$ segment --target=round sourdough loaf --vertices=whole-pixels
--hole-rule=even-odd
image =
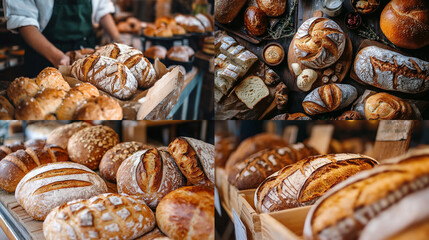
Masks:
[[[214,240],[214,190],[206,187],[196,186],[187,186],[171,192],[164,197],[159,204],[156,210],[156,219],[158,226],[162,232],[172,239],[201,239]]]
[[[66,162],[60,163],[53,163],[41,166],[32,170],[20,181],[16,189],[15,196],[18,202],[26,211],[31,217],[37,220],[44,220],[48,213],[54,208],[72,200],[79,199],[87,199],[91,197],[108,191],[106,184],[97,174],[86,167],[76,163]]]
[[[282,15],[285,11],[286,7],[286,0],[257,0],[257,3],[260,9],[261,8],[267,15],[267,16],[274,17]]]
[[[67,149],[68,149],[70,159],[75,162],[82,164],[88,167],[93,170],[98,168],[101,160],[105,153],[114,146],[119,143],[119,137],[117,133],[112,129],[106,126],[99,125],[85,128],[79,131],[72,136],[69,141]]]
[[[90,127],[91,125],[85,122],[73,122],[75,123],[68,124],[55,129],[51,132],[47,138],[47,144],[55,144],[64,149],[67,149],[69,139],[73,136],[72,135],[81,130],[87,127]]]
[[[82,199],[66,203],[61,206],[54,209],[49,214],[43,224],[43,232],[46,240],[55,240],[60,239],[64,240],[87,239],[96,239],[105,240],[118,239],[129,240],[134,239],[152,230],[155,226],[155,219],[154,214],[148,206],[141,200],[134,197],[110,193],[106,193],[91,198],[87,200]]]

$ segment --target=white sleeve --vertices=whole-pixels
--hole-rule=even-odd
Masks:
[[[93,14],[94,20],[97,24],[99,22],[101,18],[107,14],[116,12],[113,4],[111,0],[92,0],[93,6]]]
[[[36,5],[34,0],[4,0],[3,3],[5,13],[5,17],[7,21],[7,29],[17,34],[17,28],[24,26],[32,25],[40,29],[40,26],[38,20],[39,11]]]

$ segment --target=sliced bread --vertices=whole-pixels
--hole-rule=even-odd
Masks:
[[[235,88],[235,92],[238,98],[244,103],[245,103],[248,108],[253,109],[254,106],[264,98],[268,96],[269,95],[269,91],[267,87],[264,83],[262,79],[256,76],[250,76],[245,79]]]

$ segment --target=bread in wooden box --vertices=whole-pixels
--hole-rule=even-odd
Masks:
[[[12,120],[14,119],[14,115],[15,109],[12,105],[7,99],[7,98],[1,95],[0,96],[0,120]]]
[[[34,147],[29,147],[25,149],[21,149],[8,155],[0,161],[0,188],[1,188],[8,192],[14,192],[18,184],[23,177],[29,172],[33,169],[41,165],[49,163],[67,161],[69,160],[66,150],[54,145],[47,145],[45,146]]]
[[[256,188],[268,177],[287,165],[292,164],[306,157],[317,155],[319,154],[315,149],[302,143],[298,143],[286,147],[268,148],[251,155],[241,162],[233,166],[231,170],[228,173],[228,181],[240,190]]]
[[[360,50],[357,54],[354,63],[354,71],[361,82],[378,88],[392,91],[396,91],[408,93],[417,93],[429,90],[429,62],[412,57],[405,56],[396,52],[374,46],[369,46]]]
[[[214,226],[215,222],[214,217],[214,190],[210,188],[199,186],[186,186],[171,192],[164,197],[159,204],[156,210],[156,220],[158,226],[162,232],[172,239],[201,239],[214,240]]]
[[[34,169],[26,175],[19,183],[16,189],[15,196],[18,202],[26,211],[31,217],[37,220],[44,220],[45,218],[52,209],[69,201],[79,199],[86,199],[91,197],[108,191],[106,184],[97,174],[86,167],[77,163],[67,162],[61,162],[44,165]]]
[[[73,119],[80,120],[122,120],[123,116],[123,108],[119,105],[118,101],[109,96],[103,95],[99,95],[101,96],[91,98],[86,101],[79,106],[76,110],[75,115],[74,113]]]
[[[48,144],[55,144],[62,148],[66,150],[67,148],[69,139],[77,132],[87,127],[90,127],[91,125],[85,122],[75,122],[73,123],[67,124],[57,128],[52,131],[48,136],[46,142]]]
[[[396,164],[381,165],[369,171],[365,171],[350,178],[334,187],[321,198],[317,202],[309,211],[304,226],[304,239],[361,239],[427,239],[427,228],[425,228],[429,214],[427,203],[429,199],[429,156],[427,152],[423,154],[412,154],[403,158]]]
[[[373,168],[378,162],[372,158],[359,154],[344,154],[333,154],[314,156],[303,159],[294,164],[285,167],[263,181],[256,190],[254,201],[256,209],[259,213],[266,212],[272,212],[290,208],[305,206],[313,204],[320,196],[337,184],[351,176],[359,172]]]
[[[51,240],[62,239],[66,240],[79,239],[99,239],[103,240],[120,239],[129,240],[134,239],[152,230],[155,226],[155,219],[154,214],[148,206],[141,200],[135,197],[110,193],[105,193],[86,200],[82,199],[66,203],[61,206],[54,209],[47,217],[43,224],[43,232],[46,240]]]
[[[171,142],[168,148],[169,152],[173,158],[180,170],[188,180],[190,182],[195,185],[204,186],[214,187],[215,180],[214,171],[214,166],[215,150],[214,145],[193,138],[187,137],[180,137]]]
[[[67,149],[71,160],[77,163],[82,164],[93,170],[98,168],[101,160],[105,153],[110,149],[119,143],[119,137],[117,133],[112,129],[106,126],[99,125],[85,128],[79,131],[72,136],[69,140]]]
[[[100,96],[98,89],[93,85],[89,83],[82,83],[78,84],[67,93],[63,100],[61,104],[56,111],[56,115],[59,120],[69,120],[73,119],[77,109],[80,106],[90,99],[96,97]]]
[[[116,145],[105,153],[100,163],[99,167],[100,171],[100,175],[107,180],[112,182],[116,182],[116,176],[118,169],[123,162],[124,161],[133,154],[138,151],[144,150],[150,147],[139,142],[132,141],[130,142],[126,142],[120,143]]]
[[[368,120],[400,120],[413,119],[414,117],[413,109],[409,102],[387,93],[376,93],[366,99],[364,104],[365,114],[365,118]]]

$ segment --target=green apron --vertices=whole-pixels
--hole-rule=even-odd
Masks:
[[[55,0],[52,15],[46,27],[42,33],[52,44],[65,53],[65,52],[79,49],[83,47],[94,48],[95,46],[95,36],[92,25],[92,7],[91,0]],[[35,77],[40,71],[49,66],[54,66],[48,60],[33,49],[27,45],[26,48],[24,60],[24,65],[27,77]]]

